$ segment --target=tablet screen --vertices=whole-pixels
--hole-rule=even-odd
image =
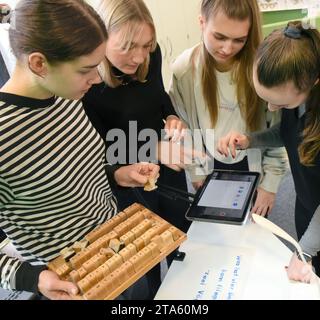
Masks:
[[[191,220],[201,220],[240,224],[245,220],[248,209],[259,179],[259,173],[253,172],[226,171],[214,170],[207,178],[202,188],[198,192],[192,205],[187,213],[186,217]]]

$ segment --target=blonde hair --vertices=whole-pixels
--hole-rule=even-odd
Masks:
[[[113,32],[122,31],[122,37],[121,46],[128,50],[129,50],[135,36],[141,32],[142,32],[142,24],[146,23],[150,26],[154,34],[151,49],[152,53],[155,49],[157,44],[155,26],[151,15],[143,0],[101,0],[96,10],[104,22],[109,36]],[[99,73],[106,84],[111,87],[118,87],[121,83],[117,77],[116,78],[112,71],[112,66],[109,60],[106,57],[99,66]],[[136,79],[141,82],[145,82],[149,69],[150,56],[148,56],[146,60],[139,66],[135,75]]]
[[[304,166],[312,166],[316,158],[320,151],[320,83],[315,84],[320,77],[320,33],[314,28],[298,20],[293,22],[289,22],[285,30],[276,30],[264,40],[259,49],[256,57],[257,71],[257,77],[260,84],[268,88],[275,87],[289,82],[293,83],[299,92],[310,93],[306,102],[306,114],[305,127],[302,135],[303,139],[298,149],[300,161]],[[296,37],[292,37],[292,33],[296,33]]]
[[[252,70],[255,53],[262,39],[261,20],[259,8],[256,0],[243,0],[239,1],[229,0],[203,0],[201,6],[201,14],[205,17],[207,21],[211,19],[222,11],[228,18],[236,20],[243,21],[249,18],[251,25],[246,43],[242,49],[237,55],[232,68],[232,78],[235,82],[237,87],[237,97],[242,115],[246,123],[247,130],[254,131],[261,128],[262,124],[262,116],[263,110],[262,105],[262,101],[257,95],[254,89],[252,77]],[[216,60],[210,55],[204,44],[199,48],[198,52],[202,66],[202,92],[210,114],[213,127],[216,125],[218,118],[218,94],[216,74],[213,70],[216,70]],[[195,61],[195,54],[192,60]]]

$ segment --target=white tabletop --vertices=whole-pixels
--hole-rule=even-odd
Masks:
[[[157,294],[155,299],[182,300],[206,300],[249,299],[262,300],[277,299],[320,299],[319,289],[317,286],[289,281],[284,268],[288,263],[292,253],[277,237],[248,220],[245,225],[241,226],[199,222],[193,222],[189,230],[187,241],[181,245],[180,250],[186,253],[185,259],[181,261],[174,261],[171,266]]]

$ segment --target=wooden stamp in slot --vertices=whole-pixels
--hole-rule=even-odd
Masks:
[[[70,266],[66,263],[64,263],[64,264],[58,267],[55,271],[58,275],[60,277],[64,277],[72,270]]]
[[[115,215],[121,219],[121,222],[123,222],[127,220],[128,218],[127,214],[123,211],[120,212],[116,214],[118,215]]]
[[[113,279],[109,277],[111,275],[109,275],[101,281],[96,285],[89,290],[89,291],[84,294],[84,299],[89,300],[102,300],[109,292],[113,290],[115,286],[114,285],[112,281]]]
[[[120,285],[125,282],[125,281],[129,279],[129,275],[125,269],[121,267],[117,268],[113,273],[115,277],[119,281],[119,285]]]
[[[141,210],[141,213],[144,217],[144,219],[150,219],[152,217],[151,212],[151,211],[145,208],[146,209]]]
[[[151,243],[155,243],[159,249],[161,252],[164,247],[165,247],[165,243],[163,239],[160,235],[158,235],[154,236],[151,240]]]
[[[142,210],[143,209],[145,208],[141,205],[137,203],[135,203],[131,205],[127,208],[122,211],[126,213],[128,218],[132,216],[132,215],[138,211]]]
[[[100,271],[103,275],[105,277],[111,273],[111,272],[107,264],[105,262],[104,264],[100,266],[97,270],[99,270],[99,273]]]
[[[171,232],[174,242],[175,241],[181,236],[181,231],[179,231],[179,229],[173,226],[172,226],[167,230],[170,232]]]
[[[148,244],[147,249],[148,247],[151,252],[153,258],[154,258],[160,255],[160,253],[161,253],[159,248],[157,244],[154,242],[152,242]]]
[[[113,256],[104,263],[109,267],[109,268],[112,273],[116,268],[118,268],[123,263],[123,259],[122,258],[119,254],[116,254]]]
[[[144,239],[140,237],[138,238],[137,239],[133,241],[133,246],[134,244],[138,252],[142,249],[144,248],[145,244]]]
[[[121,266],[120,269],[124,270],[127,274],[129,279],[131,277],[135,274],[134,266],[128,261],[124,262]]]
[[[69,275],[68,280],[74,283],[78,282],[81,278],[77,270],[72,270]]]
[[[106,255],[99,253],[97,254],[88,260],[83,263],[82,267],[88,272],[90,272],[97,268],[107,260],[107,259]]]
[[[85,277],[88,273],[86,269],[81,266],[77,271],[80,278],[81,279]]]
[[[77,285],[83,295],[86,291],[87,291],[93,286],[89,280],[86,277],[77,282]]]
[[[173,237],[172,233],[168,230],[167,230],[163,232],[160,236],[163,240],[165,246],[167,246],[173,243],[174,243]]]
[[[117,253],[122,249],[124,248],[125,244],[117,239],[111,239],[109,243],[109,247],[116,253]]]
[[[99,252],[102,255],[106,256],[107,259],[111,258],[115,253],[111,248],[101,248]]]

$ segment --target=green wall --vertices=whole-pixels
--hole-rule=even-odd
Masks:
[[[276,11],[264,12],[262,13],[263,25],[263,33],[265,37],[267,35],[275,29],[281,28],[285,27],[288,21],[295,20],[300,20],[307,17],[308,13],[306,9],[296,9],[294,10],[286,10]],[[320,28],[320,15],[316,20],[316,26],[319,30]]]

